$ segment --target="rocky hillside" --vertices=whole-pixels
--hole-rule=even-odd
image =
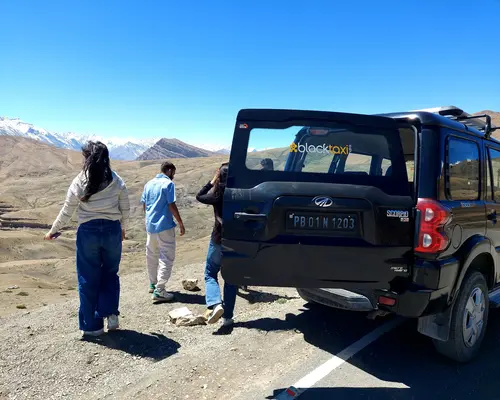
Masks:
[[[155,160],[171,158],[185,158],[206,157],[214,155],[215,153],[211,151],[205,150],[183,142],[177,139],[173,139],[163,138],[157,142],[154,146],[147,150],[136,159],[139,160]]]

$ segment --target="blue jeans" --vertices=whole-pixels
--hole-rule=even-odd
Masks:
[[[221,246],[215,243],[211,240],[209,244],[205,270],[206,298],[206,304],[208,308],[212,308],[218,304],[222,304],[221,295],[218,280],[218,274],[220,270],[222,257]],[[223,317],[228,319],[233,318],[234,309],[236,300],[237,290],[237,286],[231,285],[225,282],[224,285],[224,301],[223,305],[224,309],[224,313]]]
[[[76,263],[80,301],[79,318],[79,326],[81,331],[94,331],[102,329],[104,325],[103,319],[111,315],[118,315],[120,288],[118,273],[122,250],[122,235],[120,222],[101,219],[97,219],[81,224],[78,228],[76,242]]]

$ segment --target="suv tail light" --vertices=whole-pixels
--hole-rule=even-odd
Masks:
[[[418,198],[416,209],[420,211],[420,228],[418,234],[418,245],[414,251],[426,253],[435,253],[446,249],[449,243],[449,238],[444,232],[443,227],[448,221],[451,215],[449,211],[438,202],[432,199]]]

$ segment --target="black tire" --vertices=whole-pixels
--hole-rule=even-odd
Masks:
[[[466,275],[462,284],[452,312],[449,339],[445,342],[433,339],[434,346],[439,353],[455,361],[462,363],[466,363],[472,360],[477,354],[483,341],[487,326],[489,311],[489,301],[487,284],[484,275],[477,271],[469,271]],[[483,323],[480,334],[478,336],[476,341],[469,348],[464,337],[464,323],[466,307],[469,298],[476,289],[481,289],[484,300]]]

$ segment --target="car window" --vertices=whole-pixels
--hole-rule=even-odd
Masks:
[[[350,153],[347,157],[345,162],[344,171],[357,172],[363,172],[367,174],[371,174],[370,173],[371,162],[373,157],[371,155],[352,153]]]
[[[488,181],[489,191],[490,195],[493,190],[493,198],[496,202],[500,202],[500,151],[490,148],[489,150],[489,154],[491,161],[491,166],[492,184],[490,179]],[[493,189],[491,191],[491,184]]]
[[[308,172],[331,174],[364,174],[383,175],[379,166],[379,171],[371,171],[372,159],[375,155],[380,162],[385,158],[385,165],[391,166],[390,147],[386,137],[382,134],[366,134],[354,132],[345,129],[332,131],[327,128],[315,128],[298,126],[280,130],[255,128],[251,130],[246,161],[246,168],[260,170],[265,169],[277,171]],[[319,134],[315,132],[326,132],[326,134]]]
[[[491,183],[491,176],[490,161],[490,157],[489,150],[488,152],[487,150],[486,155],[487,160],[485,161],[486,163],[486,187],[485,200],[488,201],[493,201],[493,197],[492,195],[493,191]]]
[[[447,168],[447,178],[448,198],[451,200],[479,200],[479,148],[476,142],[454,137],[448,137]]]

